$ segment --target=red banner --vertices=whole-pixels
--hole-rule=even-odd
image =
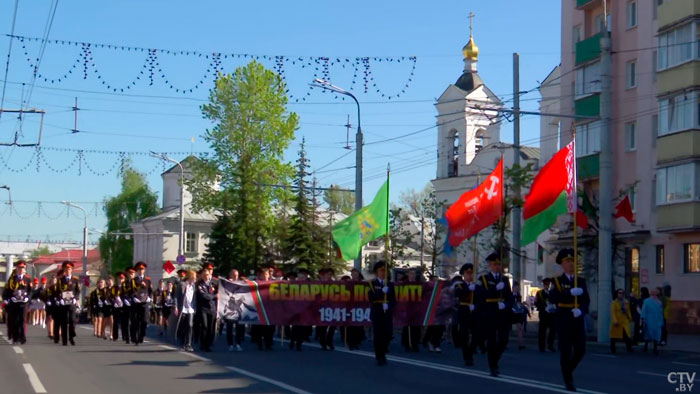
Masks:
[[[219,289],[219,317],[226,320],[235,320],[248,324],[285,325],[370,325],[370,304],[368,298],[369,286],[367,282],[340,281],[272,281],[266,282],[240,281],[232,282],[221,278]],[[445,324],[451,318],[455,302],[453,290],[444,281],[436,282],[402,283],[396,284],[394,289],[397,301],[393,316],[395,326]]]

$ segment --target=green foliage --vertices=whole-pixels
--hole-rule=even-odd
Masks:
[[[348,216],[354,212],[355,196],[353,192],[341,190],[339,186],[333,184],[328,190],[325,190],[323,198],[325,203],[326,203],[331,211],[343,213]]]
[[[151,191],[145,179],[145,175],[127,166],[122,175],[122,186],[120,194],[105,201],[104,209],[107,217],[107,231],[99,238],[99,246],[101,257],[110,263],[111,273],[122,271],[133,263],[133,237],[127,238],[123,236],[113,235],[112,232],[131,233],[130,223],[161,213],[157,202],[158,196]]]
[[[209,237],[210,242],[206,245],[207,249],[204,254],[204,258],[209,261],[213,261],[215,266],[216,273],[221,276],[227,276],[230,270],[234,268],[234,254],[235,250],[234,241],[231,236],[234,226],[231,218],[228,214],[217,216],[217,220],[212,227]]]
[[[42,256],[51,255],[52,253],[47,246],[43,246],[33,250],[31,253],[31,258],[33,259]]]
[[[284,151],[293,139],[298,123],[297,114],[287,112],[286,86],[280,77],[257,62],[253,61],[245,66],[237,68],[233,75],[220,75],[215,87],[210,94],[209,103],[202,106],[203,115],[215,125],[202,136],[209,144],[213,154],[204,158],[192,168],[193,176],[186,183],[193,196],[193,210],[216,211],[231,218],[230,236],[233,242],[232,265],[243,272],[249,272],[258,266],[269,262],[274,256],[267,246],[276,224],[276,219],[271,208],[272,202],[283,197],[286,190],[270,185],[286,184],[293,173],[293,167],[288,163],[283,162]],[[218,183],[219,189],[211,187]]]

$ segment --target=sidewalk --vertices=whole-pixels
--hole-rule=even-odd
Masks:
[[[667,345],[658,347],[662,351],[683,352],[696,353],[700,354],[700,335],[681,335],[669,334]],[[524,333],[524,339],[527,343],[537,347],[537,335],[539,324],[539,320],[528,320],[527,327],[527,332]],[[587,346],[592,347],[600,347],[602,351],[609,351],[609,343],[598,343],[594,338],[588,337]],[[514,326],[511,335],[511,341],[515,339],[517,342],[517,332]],[[619,344],[619,351],[624,351],[624,345]],[[642,350],[643,342],[641,345],[636,347],[635,350]],[[651,344],[649,350],[651,352]]]

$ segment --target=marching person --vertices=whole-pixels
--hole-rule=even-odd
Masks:
[[[545,352],[545,344],[547,345],[547,349],[555,353],[554,344],[555,335],[554,324],[554,315],[547,310],[551,282],[551,278],[543,278],[543,288],[536,293],[535,301],[535,305],[538,311],[539,320],[538,335],[538,344],[540,352]]]
[[[159,326],[160,331],[158,336],[163,336],[164,329],[165,325],[163,318],[163,310],[165,299],[166,294],[167,296],[167,291],[164,279],[160,279],[158,283],[158,288],[154,291],[153,304],[155,311],[156,324]]]
[[[114,306],[113,299],[111,293],[111,289],[114,285],[114,281],[112,277],[107,277],[109,278],[105,281],[105,285],[103,289],[103,305],[102,309],[103,319],[101,331],[102,338],[106,340],[108,339],[106,335],[106,329],[109,328],[110,334],[109,339],[113,337],[113,333],[114,327],[113,320]]]
[[[289,346],[290,350],[295,349],[298,351],[302,351],[302,343],[306,340],[308,340],[311,335],[312,330],[311,326],[296,325],[292,325],[290,332],[290,342]],[[305,268],[300,268],[297,273],[297,281],[302,282],[306,282],[310,280],[310,272]]]
[[[507,346],[511,326],[510,315],[513,303],[513,299],[509,280],[501,273],[502,263],[498,254],[493,253],[486,258],[489,268],[489,272],[480,277],[480,284],[483,284],[485,301],[484,314],[484,326],[486,331],[488,360],[491,376],[497,377],[500,373],[499,368],[499,361]]]
[[[419,352],[419,345],[421,341],[421,332],[422,326],[418,325],[410,325],[403,327],[401,342],[406,352]],[[413,284],[418,283],[417,275],[417,271],[412,268],[407,271],[405,283]],[[431,345],[432,349],[437,349]],[[439,351],[439,343],[437,348]]]
[[[129,307],[124,304],[123,294],[126,277],[125,273],[121,272],[117,272],[115,275],[116,279],[116,283],[110,288],[111,299],[113,306],[113,318],[112,337],[113,341],[118,341],[119,337],[119,331],[121,328],[122,337],[125,342],[129,340],[129,329],[128,325],[129,317]]]
[[[62,264],[63,276],[58,283],[58,293],[57,291],[58,306],[57,311],[62,343],[65,347],[69,341],[73,347],[75,344],[74,339],[76,335],[75,326],[77,317],[76,313],[77,305],[77,300],[80,296],[80,283],[78,278],[72,275],[73,263],[70,261],[64,261]],[[54,342],[58,344],[58,334],[55,328],[54,335],[55,333]]]
[[[39,321],[37,322],[43,327],[41,328],[46,328],[46,322],[47,318],[46,305],[45,300],[43,296],[46,290],[47,284],[47,277],[42,277],[40,282],[41,282],[40,286],[38,290],[38,317]]]
[[[45,289],[42,296],[43,300],[46,305],[47,327],[47,333],[49,338],[53,340],[53,334],[55,319],[54,320],[56,307],[55,304],[55,290],[57,286],[59,273],[52,276],[50,282]]]
[[[177,288],[176,305],[174,311],[175,316],[179,319],[176,329],[176,336],[180,337],[184,351],[193,352],[192,342],[193,330],[193,325],[196,306],[195,285],[196,272],[192,270],[186,272],[185,280],[179,283]]]
[[[92,292],[93,296],[91,302],[93,312],[95,319],[95,326],[96,330],[95,335],[99,338],[107,339],[105,333],[106,328],[105,323],[105,318],[108,313],[108,295],[106,287],[106,283],[104,279],[100,279],[97,283],[97,288]],[[109,315],[111,318],[111,311],[109,311]]]
[[[201,350],[205,352],[212,352],[211,348],[215,334],[215,324],[216,320],[215,315],[217,311],[217,292],[215,285],[212,281],[212,270],[204,269],[202,279],[196,284],[196,312],[199,318],[200,325],[200,338],[199,345]]]
[[[251,337],[254,343],[257,343],[259,350],[272,350],[274,331],[276,326],[270,325],[264,325],[259,324],[251,326]],[[270,280],[270,273],[268,269],[261,267],[257,269],[257,275],[256,282],[266,282]]]
[[[567,391],[576,391],[573,381],[573,372],[585,354],[585,341],[584,314],[588,313],[590,300],[585,281],[582,277],[575,278],[574,250],[569,248],[560,250],[555,261],[562,266],[564,273],[558,277],[554,277],[554,284],[549,295],[550,303],[549,310],[554,312],[555,325],[559,341],[560,361],[561,369]],[[573,285],[576,279],[577,287]]]
[[[2,296],[3,300],[7,303],[5,309],[7,316],[7,324],[8,336],[13,344],[26,344],[26,327],[25,323],[27,306],[29,300],[31,288],[31,281],[30,277],[26,275],[26,261],[20,260],[15,264],[15,268],[4,289]]]
[[[610,308],[611,308],[610,344],[610,349],[612,354],[616,354],[616,345],[617,341],[622,340],[625,342],[626,348],[628,353],[632,352],[632,338],[630,326],[632,322],[631,305],[625,298],[623,289],[617,289],[616,294],[616,299],[612,301]]]
[[[134,267],[137,273],[132,280],[131,291],[131,338],[135,345],[142,344],[145,336],[147,325],[147,321],[149,306],[152,300],[152,287],[150,278],[145,275],[147,265],[143,262],[139,260]]]
[[[134,307],[132,304],[132,299],[134,291],[134,282],[136,274],[136,271],[134,267],[128,267],[126,270],[126,277],[124,283],[122,283],[121,294],[122,301],[124,306],[122,310],[122,327],[126,326],[127,332],[125,335],[123,332],[125,344],[129,344],[135,341],[135,336],[133,328],[136,325],[133,317]]]
[[[175,297],[175,289],[174,284],[171,280],[167,285],[166,289],[164,293],[162,309],[162,332],[168,333],[169,320],[174,306],[176,302]]]
[[[334,350],[334,341],[333,341],[336,328],[335,326],[322,326],[320,325],[316,327],[316,335],[318,339],[323,351],[330,350]],[[319,280],[326,281],[333,281],[334,271],[330,268],[322,268],[319,272]]]
[[[459,334],[463,358],[466,366],[474,366],[473,357],[481,333],[478,332],[479,315],[483,308],[484,288],[476,284],[474,280],[473,264],[467,263],[460,268],[460,273],[464,280],[455,286],[455,295],[459,302]]]
[[[394,290],[394,286],[387,278],[387,267],[385,261],[379,261],[372,267],[376,278],[369,283],[369,290],[368,294],[371,305],[370,314],[374,336],[374,343],[375,357],[378,365],[382,366],[387,364],[386,354],[392,337],[393,327],[393,313],[396,302],[396,298]]]
[[[347,346],[349,350],[359,350],[361,342],[366,338],[366,334],[363,326],[357,325],[358,326],[353,325],[351,326],[345,326],[346,338]],[[362,285],[358,282],[364,282],[364,277],[360,271],[356,268],[352,268],[350,272],[350,279],[351,281],[359,283],[358,285]]]
[[[63,269],[58,269],[56,275],[55,283],[48,294],[48,300],[52,303],[53,308],[52,321],[53,319],[52,329],[50,333],[50,337],[55,343],[59,342],[61,330],[61,324],[62,312],[60,308],[61,294],[60,287],[60,283],[65,274]]]
[[[243,341],[245,333],[245,325],[239,322],[241,317],[239,312],[238,316],[234,316],[231,320],[225,320],[226,328],[226,338],[229,351],[242,351],[241,345]],[[228,276],[228,280],[234,282],[240,280],[238,269],[232,269]],[[235,327],[235,342],[234,339],[234,325]]]
[[[97,295],[98,289],[96,288],[89,293],[86,301],[88,310],[88,315],[90,318],[90,322],[93,326],[93,335],[98,337],[98,332],[99,328],[97,320],[97,314],[98,310],[97,301]]]

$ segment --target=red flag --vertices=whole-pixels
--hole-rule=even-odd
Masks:
[[[503,160],[502,158],[492,173],[475,189],[465,192],[446,212],[446,217],[451,234],[449,242],[451,246],[456,246],[464,240],[471,237],[480,231],[496,222],[503,213],[504,198],[503,193]]]
[[[168,274],[172,273],[175,269],[175,267],[169,259],[165,264],[164,262],[163,268],[166,272]]]
[[[575,214],[576,218],[577,226],[583,229],[584,230],[588,229],[589,224],[588,219],[588,218],[582,210],[576,210]],[[574,213],[571,214],[574,215]]]
[[[627,221],[631,223],[635,222],[635,218],[632,209],[629,197],[627,194],[624,198],[616,207],[616,211],[613,218],[617,218],[624,217]]]

